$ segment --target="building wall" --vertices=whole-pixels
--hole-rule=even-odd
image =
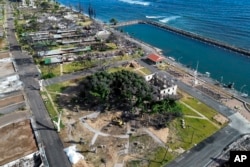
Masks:
[[[161,95],[176,95],[177,93],[177,85],[174,85],[165,89],[162,89],[160,92]]]
[[[160,95],[164,96],[167,95],[177,95],[177,85],[173,85],[164,89],[160,90]],[[149,74],[151,75],[144,76],[144,77],[147,82],[151,80],[155,77],[156,74]],[[164,82],[158,79],[158,82],[160,82],[160,84],[164,84]]]
[[[149,74],[151,75],[144,76],[144,77],[146,81],[150,81],[154,76],[156,74]]]

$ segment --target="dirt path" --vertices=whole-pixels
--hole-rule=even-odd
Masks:
[[[123,139],[128,139],[129,137],[129,135],[125,134],[127,135],[113,135],[105,133],[102,132],[90,126],[84,119],[85,118],[97,118],[100,113],[101,112],[96,112],[92,113],[88,115],[81,118],[80,119],[80,120],[85,128],[87,128],[87,129],[95,134],[92,139],[90,143],[90,145],[93,145],[94,144],[96,140],[99,135],[101,136],[105,136],[106,137],[110,136]]]
[[[205,118],[196,116],[186,115],[183,117],[192,118],[199,119],[203,119],[208,120]]]
[[[198,111],[185,103],[182,101],[179,102],[181,103],[196,113],[201,117],[197,117],[200,119],[204,119],[208,121],[215,126],[215,127],[220,128],[220,126],[210,120]]]
[[[61,95],[66,96],[70,96],[68,94],[55,92],[47,91],[48,92],[51,94]]]
[[[162,142],[159,138],[146,128],[143,128],[143,132],[144,131],[150,136],[154,139],[154,141],[161,145],[162,147],[166,148],[165,143]]]
[[[181,103],[194,112],[200,116],[201,118],[206,119],[207,119],[205,116],[195,109],[188,105],[182,101],[179,102]]]

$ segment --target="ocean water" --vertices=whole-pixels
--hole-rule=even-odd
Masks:
[[[108,22],[112,18],[116,18],[119,22],[138,19],[149,19],[204,36],[209,37],[250,51],[250,0],[58,0],[61,4],[75,6],[79,4],[83,6],[85,14],[90,4],[96,10],[96,18],[104,22]],[[134,26],[122,27],[123,30],[133,36],[163,50],[164,55],[174,57],[184,64],[194,68],[199,60],[199,71],[203,73],[207,71],[211,73],[211,77],[220,81],[223,77],[223,83],[235,82],[235,87],[239,90],[245,84],[244,90],[250,94],[250,58],[196,41],[147,25],[132,25]]]
[[[86,14],[89,4],[96,10],[96,18],[108,23],[111,18],[115,18],[119,21],[124,21],[136,19],[151,19],[178,28],[222,41],[238,47],[250,50],[250,0],[58,0],[58,2],[68,6],[76,6],[80,3],[84,7]]]
[[[222,81],[224,84],[228,84],[234,82],[236,90],[243,88],[241,91],[250,93],[250,57],[248,57],[211,45],[180,35],[149,25],[143,24],[139,24],[130,26],[120,27],[120,28],[131,36],[163,50],[163,55],[174,57],[176,61],[177,61],[195,70],[198,64],[198,71],[202,73],[209,72],[211,73],[211,78],[215,79],[220,82]]]

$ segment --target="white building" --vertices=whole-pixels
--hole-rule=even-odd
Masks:
[[[177,86],[172,78],[168,78],[165,72],[161,71],[159,72],[145,76],[145,80],[150,83],[153,87],[155,92],[155,97],[157,100],[161,100],[162,99],[170,96],[174,96],[177,95]]]

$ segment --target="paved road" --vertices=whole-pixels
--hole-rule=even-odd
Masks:
[[[24,90],[27,96],[27,100],[30,108],[32,112],[35,117],[37,125],[37,129],[34,130],[39,131],[43,143],[45,147],[45,152],[50,166],[55,167],[61,166],[59,167],[70,167],[71,165],[66,155],[63,151],[63,146],[61,141],[57,133],[54,128],[44,104],[42,99],[38,90],[39,86],[37,81],[34,77],[39,73],[34,63],[32,58],[22,53],[19,46],[14,33],[13,15],[11,12],[11,8],[7,2],[7,19],[8,27],[7,34],[10,45],[10,50],[14,59],[15,59],[19,75],[24,84],[25,88]]]
[[[233,128],[232,129],[229,125],[216,133],[212,136],[191,149],[190,151],[183,154],[165,167],[202,167],[207,165],[210,161],[211,160],[221,153],[225,146],[237,139],[240,134],[238,131]]]

